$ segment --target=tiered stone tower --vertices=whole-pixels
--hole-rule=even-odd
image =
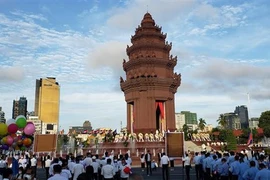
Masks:
[[[175,110],[174,95],[181,82],[181,75],[173,72],[177,62],[177,58],[169,54],[173,44],[165,41],[167,35],[161,32],[161,27],[157,26],[149,13],[146,13],[141,23],[141,25],[136,28],[135,35],[131,37],[131,41],[132,45],[127,47],[126,51],[130,61],[123,60],[123,68],[126,73],[126,81],[120,76],[120,86],[125,95],[125,99],[127,103],[127,128],[129,132],[141,133],[149,133],[158,130],[162,131],[166,130],[175,131]]]

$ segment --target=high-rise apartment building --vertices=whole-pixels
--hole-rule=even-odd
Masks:
[[[184,123],[185,125],[185,114],[179,113],[175,113],[175,119],[176,123],[175,121],[176,127],[177,130],[182,130],[183,128]]]
[[[185,124],[189,125],[193,124],[197,124],[195,125],[199,124],[197,122],[197,114],[195,113],[193,113],[189,111],[180,111],[182,112],[180,113],[185,115]]]
[[[5,114],[5,113],[6,112],[2,111],[2,107],[0,107],[0,123],[6,123]]]
[[[26,97],[20,97],[20,99],[18,100],[13,100],[12,118],[15,119],[16,119],[17,116],[22,115],[26,117],[27,115],[27,101]]]
[[[46,127],[43,128],[45,128],[49,131],[55,132],[55,129],[58,129],[59,119],[59,115],[60,95],[60,86],[58,82],[56,82],[56,78],[50,77],[46,77],[48,78],[42,78],[38,80],[36,80],[36,84],[35,103],[35,116],[38,116],[39,118]]]
[[[241,106],[237,106],[235,109],[234,113],[237,114],[240,120],[241,126],[241,128],[248,128],[249,126],[249,121],[248,112],[248,108],[246,106],[242,105]]]
[[[226,128],[234,130],[232,129],[241,129],[241,124],[239,116],[235,113],[227,113],[223,114],[223,115],[226,120],[227,124]]]

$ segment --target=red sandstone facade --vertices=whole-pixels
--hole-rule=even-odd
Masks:
[[[127,128],[129,132],[141,133],[150,133],[152,130],[153,134],[157,130],[163,131],[164,130],[175,130],[175,109],[174,96],[181,82],[181,75],[173,72],[177,62],[177,58],[169,54],[173,44],[166,41],[166,34],[161,33],[161,27],[157,26],[149,13],[146,13],[141,23],[141,25],[136,28],[135,35],[131,37],[131,41],[132,45],[127,47],[126,51],[129,58],[129,61],[123,60],[123,68],[126,73],[126,81],[120,76],[120,86],[125,95],[125,99],[127,103]]]

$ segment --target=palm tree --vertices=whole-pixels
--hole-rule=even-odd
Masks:
[[[206,123],[206,121],[204,119],[200,118],[199,121],[198,126],[201,131],[203,131],[205,127]]]
[[[226,129],[227,125],[227,121],[224,115],[222,114],[220,114],[220,116],[218,120],[217,121],[220,126],[224,129]]]

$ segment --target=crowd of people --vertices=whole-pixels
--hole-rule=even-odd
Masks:
[[[234,151],[222,153],[213,151],[208,152],[204,151],[200,152],[196,152],[194,156],[187,152],[183,160],[184,165],[185,169],[186,179],[190,180],[190,171],[192,163],[194,163],[195,167],[196,176],[197,180],[270,180],[270,167],[269,156],[266,155],[264,151],[260,152],[256,152],[243,150],[239,153],[235,153]]]
[[[126,180],[134,178],[140,179],[140,176],[132,173],[131,169],[132,161],[128,153],[124,155],[119,155],[115,156],[106,152],[100,159],[98,155],[93,155],[89,152],[84,156],[79,156],[75,157],[71,154],[67,155],[65,158],[61,157],[57,158],[51,158],[50,155],[40,157],[41,163],[42,168],[45,168],[46,174],[46,179],[51,180]],[[29,154],[20,155],[20,159],[16,154],[12,159],[13,162],[9,163],[8,158],[3,155],[1,156],[0,165],[0,180],[16,180],[35,180],[37,172],[37,159],[35,155],[29,156]]]

